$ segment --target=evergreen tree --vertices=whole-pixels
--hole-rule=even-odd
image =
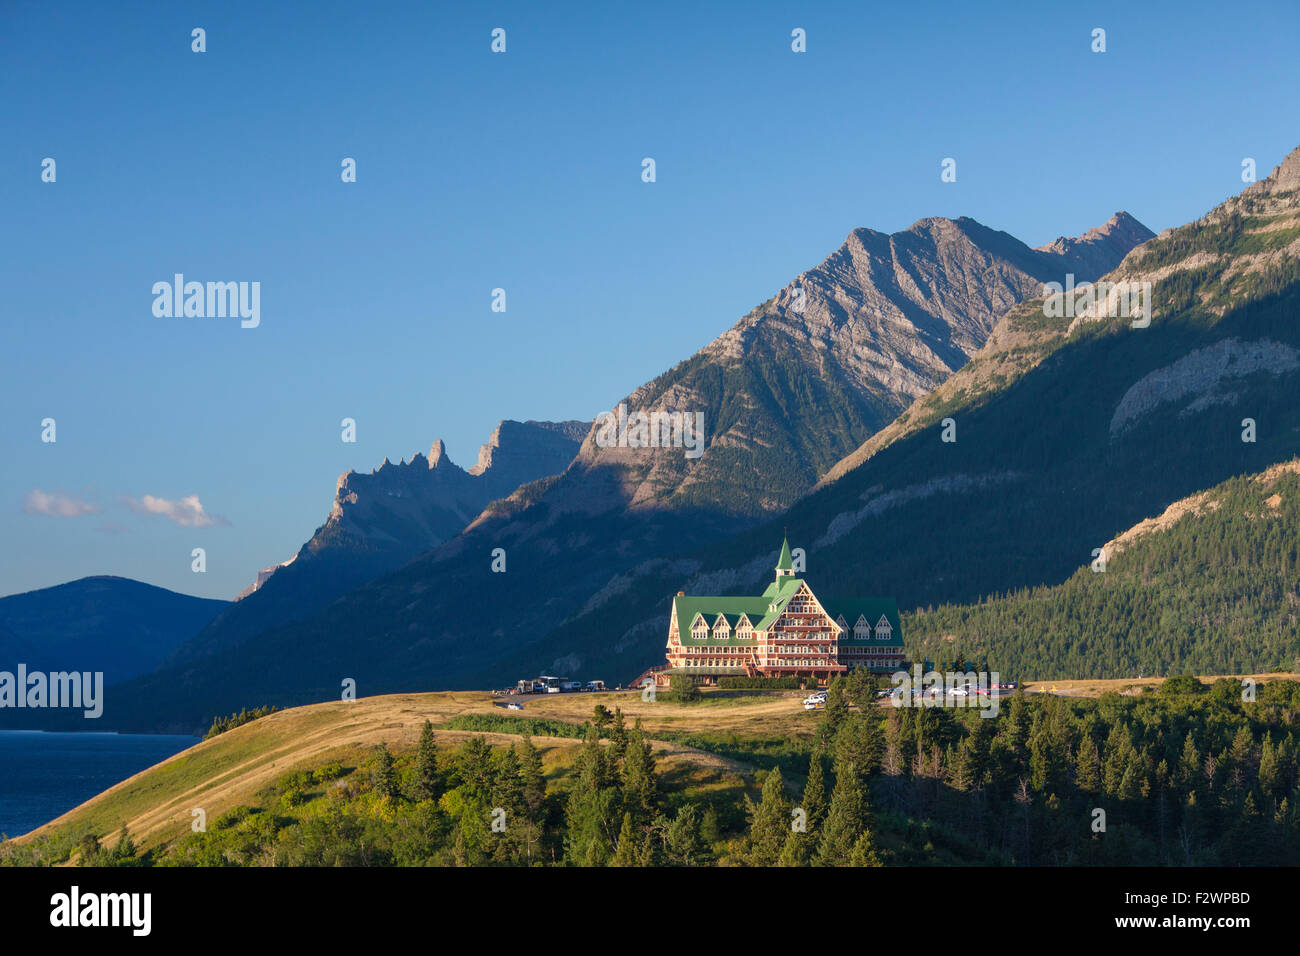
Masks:
[[[634,822],[646,822],[653,816],[657,802],[656,784],[654,774],[655,763],[650,745],[642,729],[639,718],[629,738],[621,772],[623,795],[626,809],[633,815]]]
[[[827,809],[823,766],[821,755],[815,752],[811,755],[809,771],[801,801],[801,807],[806,815],[807,830],[809,834],[813,833],[823,820]]]
[[[947,753],[946,762],[948,770],[948,780],[951,787],[958,792],[966,792],[971,790],[974,784],[973,763],[969,737],[954,747],[950,747]]]
[[[131,837],[126,822],[121,825],[112,855],[113,865],[121,865],[135,861],[136,847]]]
[[[628,739],[624,715],[620,707],[615,707],[613,724],[609,735],[610,741],[610,751],[612,759],[617,762],[622,760],[626,751]]]
[[[779,768],[774,768],[765,778],[760,802],[756,807],[750,802],[750,828],[743,852],[745,862],[751,866],[771,866],[776,864],[790,830],[790,808],[785,797],[783,780]]]
[[[567,801],[565,812],[565,855],[570,862],[585,866],[604,866],[615,851],[618,842],[619,822],[624,814],[623,799],[618,787],[613,784],[614,777],[594,727],[589,726],[586,738],[575,763],[576,779]]]
[[[803,833],[792,830],[787,836],[776,864],[781,867],[799,867],[808,865],[811,854],[812,838],[809,833]]]
[[[700,836],[699,815],[694,804],[686,804],[679,809],[675,819],[666,828],[664,832],[665,856],[668,864],[678,866],[697,866],[707,861],[707,851]]]
[[[1193,733],[1189,730],[1185,738],[1180,758],[1177,778],[1180,788],[1185,792],[1191,792],[1197,788],[1201,778],[1202,756],[1195,743]]]
[[[521,765],[518,753],[513,746],[495,751],[493,758],[493,783],[491,800],[494,806],[507,810],[509,820],[523,815],[525,808],[523,796],[523,782],[521,776]]]
[[[835,761],[855,766],[863,776],[870,776],[879,771],[883,747],[883,739],[875,719],[860,713],[846,715],[841,722],[840,728],[835,737]]]
[[[1084,733],[1080,741],[1076,757],[1075,782],[1078,789],[1089,794],[1094,794],[1098,792],[1101,786],[1101,763],[1100,754],[1095,741],[1090,734]]]
[[[814,863],[819,866],[847,866],[855,843],[868,826],[867,798],[854,766],[836,762],[835,769],[836,782]]]
[[[372,760],[372,784],[376,792],[385,798],[396,798],[398,791],[398,783],[393,758],[384,741],[375,747]]]
[[[435,800],[439,797],[438,751],[436,745],[431,722],[426,719],[423,725],[416,751],[414,788],[416,800]]]
[[[855,843],[849,857],[847,865],[854,867],[878,867],[884,866],[876,850],[872,836],[869,830],[864,830]]]
[[[545,798],[546,786],[540,753],[533,743],[529,734],[524,734],[522,738],[520,767],[521,793],[525,806],[534,820]]]
[[[1261,746],[1258,774],[1259,786],[1265,797],[1274,798],[1282,786],[1282,780],[1277,752],[1273,745],[1270,737],[1266,735]]]
[[[631,867],[637,865],[638,853],[637,835],[633,825],[631,813],[624,813],[620,830],[617,839],[616,850],[609,862],[609,866],[620,867]]]

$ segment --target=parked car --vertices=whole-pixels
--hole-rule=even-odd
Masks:
[[[812,710],[825,705],[826,699],[824,695],[813,695],[803,700],[804,710]]]
[[[507,709],[516,710],[522,710],[524,709],[523,705],[517,702],[511,701],[506,704]]]

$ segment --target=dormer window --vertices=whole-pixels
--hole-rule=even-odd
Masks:
[[[720,614],[716,620],[713,627],[713,638],[720,640],[727,639],[730,635],[730,627],[724,616]]]
[[[882,615],[875,627],[875,635],[877,640],[888,640],[892,635],[892,628],[886,616]]]
[[[864,616],[860,616],[854,627],[854,635],[855,639],[866,639],[870,637],[870,626]]]

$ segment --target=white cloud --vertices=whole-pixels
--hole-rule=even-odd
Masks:
[[[197,495],[190,495],[177,500],[171,500],[146,494],[139,500],[125,496],[123,500],[130,509],[139,514],[158,515],[185,527],[204,527],[230,524],[227,520],[219,516],[207,514]]]
[[[48,493],[38,489],[34,489],[25,497],[23,509],[25,513],[67,518],[99,513],[99,508],[77,497],[58,492]]]

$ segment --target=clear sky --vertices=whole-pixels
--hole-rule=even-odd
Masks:
[[[500,418],[589,418],[700,347],[863,226],[894,232],[927,215],[970,216],[1036,245],[1098,225],[1122,207],[1156,231],[1195,218],[1241,187],[1241,159],[1255,157],[1261,178],[1298,143],[1300,3],[1140,3],[627,3],[30,3],[0,2],[0,466],[0,595],[108,572],[203,596],[232,597],[262,567],[292,555],[327,515],[338,474],[425,451],[438,436],[465,467]],[[236,318],[155,318],[152,285],[181,272],[191,281],[260,281],[260,327],[243,330]],[[207,573],[191,573],[191,548],[207,549]],[[357,443],[340,441],[342,418],[357,420]],[[342,158],[357,160],[357,182],[340,182]],[[957,182],[939,181],[944,157],[957,159]],[[206,53],[191,52],[192,28],[206,29]],[[807,53],[791,52],[792,29],[806,30]],[[642,183],[642,158],[655,158],[657,182]],[[506,53],[490,51],[494,27],[506,29]],[[1090,51],[1095,27],[1106,29],[1106,53]],[[56,419],[56,442],[42,443],[42,419]],[[56,160],[56,182],[41,182],[43,158]],[[506,312],[490,310],[496,287],[506,289]]]

